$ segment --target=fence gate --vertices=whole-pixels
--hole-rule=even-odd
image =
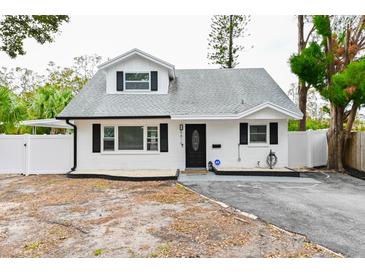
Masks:
[[[0,135],[0,173],[21,173],[26,174],[26,146],[25,148],[26,142],[26,135]]]
[[[0,135],[0,173],[19,173],[27,175],[32,174],[38,174],[65,173],[71,170],[73,159],[73,139],[72,135],[26,135]]]

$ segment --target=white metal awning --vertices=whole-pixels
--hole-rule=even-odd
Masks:
[[[50,119],[40,119],[36,120],[29,120],[21,121],[20,123],[21,125],[37,127],[43,127],[58,128],[69,129],[73,129],[73,127],[67,124],[64,120]]]

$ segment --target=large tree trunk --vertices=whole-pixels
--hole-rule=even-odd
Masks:
[[[305,131],[306,129],[306,118],[307,98],[308,88],[305,84],[304,82],[299,80],[298,82],[299,108],[303,114],[303,116],[299,123],[299,131]],[[298,53],[299,55],[306,46],[306,44],[304,38],[304,16],[302,15],[298,15]]]
[[[353,104],[348,117],[347,122],[345,137],[345,142],[347,142],[351,136],[351,132],[352,130],[353,124],[355,120],[358,108],[359,108],[357,104],[355,103],[353,103]]]
[[[307,103],[307,99],[308,87],[303,82],[299,82],[299,108],[303,114],[303,116],[299,123],[299,131],[306,131],[306,122],[307,114],[306,116]]]
[[[354,103],[353,104],[348,117],[347,120],[346,131],[345,129],[344,138],[343,152],[342,159],[344,163],[344,161],[346,152],[348,148],[349,143],[353,126],[356,116],[358,108],[358,105]]]
[[[336,145],[337,120],[336,118],[337,116],[337,111],[335,106],[331,103],[331,113],[330,126],[327,133],[328,153],[328,161],[327,165],[328,169],[337,169]]]
[[[344,162],[346,150],[348,146],[348,142],[351,137],[351,132],[359,105],[358,106],[354,101],[347,119],[347,123],[346,130],[344,130],[345,114],[345,107],[334,106],[331,102],[331,117],[330,128],[328,132],[328,167],[336,169],[339,171],[344,171]],[[336,72],[343,71],[353,59],[355,55],[351,55],[349,51],[351,36],[351,30],[350,25],[347,25],[345,33],[345,39],[344,44],[345,52],[342,66],[338,66],[336,67],[333,61],[328,63],[327,74],[328,86],[331,86],[332,77]],[[330,34],[325,43],[325,50],[326,54],[331,54],[333,50],[332,43],[332,34]],[[363,28],[365,21],[360,21],[359,27],[357,29],[356,27],[354,43],[358,43],[359,33]]]
[[[327,165],[329,169],[338,169],[339,159],[342,164],[342,157],[338,158],[339,146],[338,148],[339,136],[339,128],[338,130],[339,122],[339,114],[338,107],[331,102],[331,112],[330,127],[327,134],[328,146],[328,163]],[[327,86],[331,86],[332,81],[332,77],[335,72],[335,65],[333,60],[327,64],[327,76],[326,74],[327,81]],[[328,56],[332,51],[332,33],[330,33],[328,37],[327,36],[324,44],[325,52]],[[342,148],[342,143],[341,146]]]
[[[337,170],[341,172],[345,171],[344,170],[343,162],[343,158],[344,154],[343,155],[344,149],[344,130],[343,126],[344,114],[344,108],[342,107],[337,107],[337,135],[336,150],[337,156],[336,154],[337,162]]]
[[[331,104],[331,114],[330,127],[327,134],[328,148],[328,163],[327,167],[330,169],[334,169],[343,172],[344,168],[343,162],[345,149],[345,141],[346,141],[343,124],[344,118],[344,108],[342,107]]]

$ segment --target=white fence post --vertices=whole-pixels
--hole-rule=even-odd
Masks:
[[[30,161],[31,155],[30,157],[31,143],[30,136],[29,134],[25,134],[24,137],[24,141],[25,155],[24,159],[25,163],[25,168],[24,172],[25,176],[28,176],[30,173],[30,169],[29,171],[30,165]]]

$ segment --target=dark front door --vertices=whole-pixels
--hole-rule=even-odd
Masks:
[[[186,124],[186,134],[185,138],[186,148],[186,168],[206,168],[206,124]]]

